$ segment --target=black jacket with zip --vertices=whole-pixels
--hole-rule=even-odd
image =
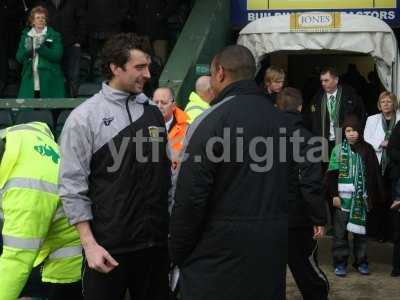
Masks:
[[[168,222],[168,190],[171,184],[170,163],[166,153],[167,139],[164,120],[158,108],[150,103],[144,94],[134,96],[114,89],[103,82],[102,90],[72,111],[65,124],[60,139],[61,160],[60,173],[60,195],[65,211],[71,224],[89,221],[96,241],[111,253],[124,253],[155,246],[162,247],[167,246]]]
[[[204,299],[210,300],[231,299],[284,299],[284,286],[287,257],[288,227],[287,204],[287,179],[288,165],[285,160],[280,158],[288,148],[280,148],[281,128],[287,125],[285,116],[274,107],[254,81],[244,81],[234,82],[225,88],[213,102],[213,106],[192,123],[188,130],[187,137],[188,145],[185,152],[187,159],[182,162],[177,178],[175,194],[175,205],[172,212],[170,231],[170,253],[172,260],[180,266],[182,282],[181,289],[183,299],[191,300]]]
[[[312,139],[316,139],[304,126],[302,114],[297,112],[285,112],[291,125],[292,135],[293,136],[292,143],[294,154],[294,160],[291,165],[289,175],[289,195],[288,199],[289,211],[289,228],[305,228],[315,226],[325,226],[327,221],[326,208],[326,203],[323,196],[323,187],[321,165],[322,160],[321,151],[321,142]]]

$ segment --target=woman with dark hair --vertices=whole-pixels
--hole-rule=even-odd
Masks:
[[[64,77],[61,70],[60,63],[62,57],[63,51],[60,34],[50,27],[46,26],[48,15],[48,10],[41,6],[36,6],[31,11],[28,20],[28,24],[31,28],[26,28],[22,33],[16,57],[17,61],[22,64],[21,84],[19,89],[18,98],[65,98]]]
[[[371,208],[382,200],[382,183],[380,170],[378,162],[374,149],[369,143],[365,142],[362,133],[362,125],[356,116],[349,115],[345,117],[342,127],[343,129],[343,141],[334,147],[332,152],[327,174],[327,188],[330,200],[332,199],[334,210],[334,235],[332,248],[333,262],[335,269],[335,275],[344,277],[347,273],[347,262],[350,252],[348,237],[349,232],[353,234],[353,238],[354,266],[361,275],[369,275],[367,256],[367,216],[368,212]]]

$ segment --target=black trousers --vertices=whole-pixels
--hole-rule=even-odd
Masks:
[[[391,216],[393,224],[393,255],[392,262],[393,270],[399,272],[400,272],[400,212],[398,211],[395,211],[391,212],[392,216]]]
[[[302,295],[304,300],[323,300],[328,299],[329,287],[329,283],[323,271],[319,267],[317,259],[317,248],[318,250],[317,242],[313,238],[313,228],[297,228],[295,229],[289,229],[289,237],[288,264],[297,285]]]
[[[154,247],[118,255],[112,255],[120,265],[107,274],[100,273],[94,270],[89,268],[85,260],[82,275],[82,289],[85,300],[113,300],[124,299],[127,290],[128,290],[132,300],[164,300],[168,299],[169,291],[169,284],[168,280],[169,264],[168,253],[167,248],[160,248]]]
[[[70,299],[79,300],[83,300],[82,289],[82,282],[81,281],[77,282],[68,284],[46,284],[48,288],[48,293],[47,300],[72,300]]]
[[[72,283],[64,284],[45,283],[41,281],[41,264],[39,266],[33,269],[30,275],[26,284],[21,292],[19,297],[30,297],[45,298],[48,300],[68,300],[72,299],[77,300],[83,300],[82,291],[82,285],[81,281],[76,282]]]

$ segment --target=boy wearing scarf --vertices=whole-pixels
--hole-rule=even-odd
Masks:
[[[367,237],[366,233],[367,213],[377,201],[381,201],[382,183],[379,164],[372,146],[363,140],[361,124],[356,116],[352,115],[347,115],[343,123],[343,141],[335,146],[332,152],[327,174],[327,187],[329,198],[333,200],[334,214],[334,235],[332,248],[333,262],[335,270],[335,275],[345,277],[347,273],[347,262],[350,252],[348,237],[349,232],[353,234],[353,244],[354,266],[361,275],[368,275],[369,271],[367,257]]]

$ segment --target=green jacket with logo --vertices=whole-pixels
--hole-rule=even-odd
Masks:
[[[44,42],[37,51],[39,55],[38,70],[40,81],[40,92],[41,98],[61,98],[65,97],[64,77],[60,65],[63,53],[63,48],[60,34],[50,27],[47,27],[47,31]],[[18,98],[34,98],[34,90],[33,67],[32,50],[26,48],[26,40],[32,38],[28,36],[30,28],[26,28],[22,33],[16,57],[17,61],[22,65],[21,83],[18,94]]]

